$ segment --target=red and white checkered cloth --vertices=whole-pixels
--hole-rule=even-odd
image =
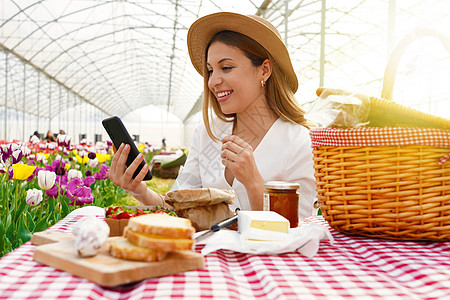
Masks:
[[[220,250],[205,256],[206,268],[143,281],[134,285],[112,288],[105,288],[89,281],[38,263],[32,260],[33,252],[36,246],[27,243],[0,259],[0,299],[49,299],[62,298],[85,299],[205,299],[351,299],[450,299],[450,242],[405,242],[344,235],[330,228],[335,240],[334,244],[322,241],[318,254],[310,259],[295,252],[281,255],[249,255],[226,250]],[[68,216],[50,229],[70,232],[71,227],[82,216]],[[320,215],[302,220],[299,225],[315,222],[328,226]],[[197,246],[195,251],[200,252],[201,247]]]
[[[413,145],[422,145],[446,148],[450,148],[450,130],[428,128],[406,127],[361,127],[357,128],[340,129],[332,128],[314,128],[310,130],[310,134],[312,142],[312,147],[315,148],[322,146],[354,146],[358,147],[375,146]],[[440,159],[437,163],[442,164],[450,158],[450,153]]]

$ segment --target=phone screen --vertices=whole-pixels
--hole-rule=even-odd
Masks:
[[[126,162],[126,166],[129,166],[135,159],[139,153],[139,152],[133,140],[129,134],[123,123],[119,117],[113,116],[103,120],[102,123],[105,129],[112,141],[117,150],[123,142],[130,145],[131,149]],[[132,177],[135,178],[143,167],[144,167],[145,163],[143,160],[138,167]],[[150,169],[143,180],[148,180],[152,179],[152,175]]]

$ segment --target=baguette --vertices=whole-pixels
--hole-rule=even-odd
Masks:
[[[165,236],[145,233],[137,232],[133,230],[128,226],[124,230],[124,237],[131,243],[139,247],[155,249],[155,250],[168,252],[178,250],[191,250],[193,246],[194,240],[191,238],[188,239],[184,238],[175,238],[171,236]]]
[[[189,219],[176,217],[165,214],[148,214],[130,218],[128,224],[128,228],[135,232],[144,234],[165,236],[170,238],[191,239],[195,230],[190,220]]]
[[[130,260],[151,262],[163,260],[166,256],[168,252],[161,251],[154,249],[139,247],[131,243],[124,237],[120,237],[110,242],[110,253],[113,257]]]

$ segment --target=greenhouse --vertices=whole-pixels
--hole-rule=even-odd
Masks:
[[[1,0],[0,13],[0,294],[7,299],[53,298],[112,299],[144,298],[229,299],[445,299],[450,292],[450,181],[450,1],[440,0],[327,0]],[[128,143],[119,134],[119,125],[104,122],[121,120],[129,135]]]

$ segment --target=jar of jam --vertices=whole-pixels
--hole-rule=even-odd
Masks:
[[[263,210],[269,211],[274,211],[288,219],[290,223],[290,228],[298,227],[298,218],[299,196],[297,191],[301,186],[297,183],[293,183],[281,181],[270,181],[265,184],[266,191],[264,195]]]

